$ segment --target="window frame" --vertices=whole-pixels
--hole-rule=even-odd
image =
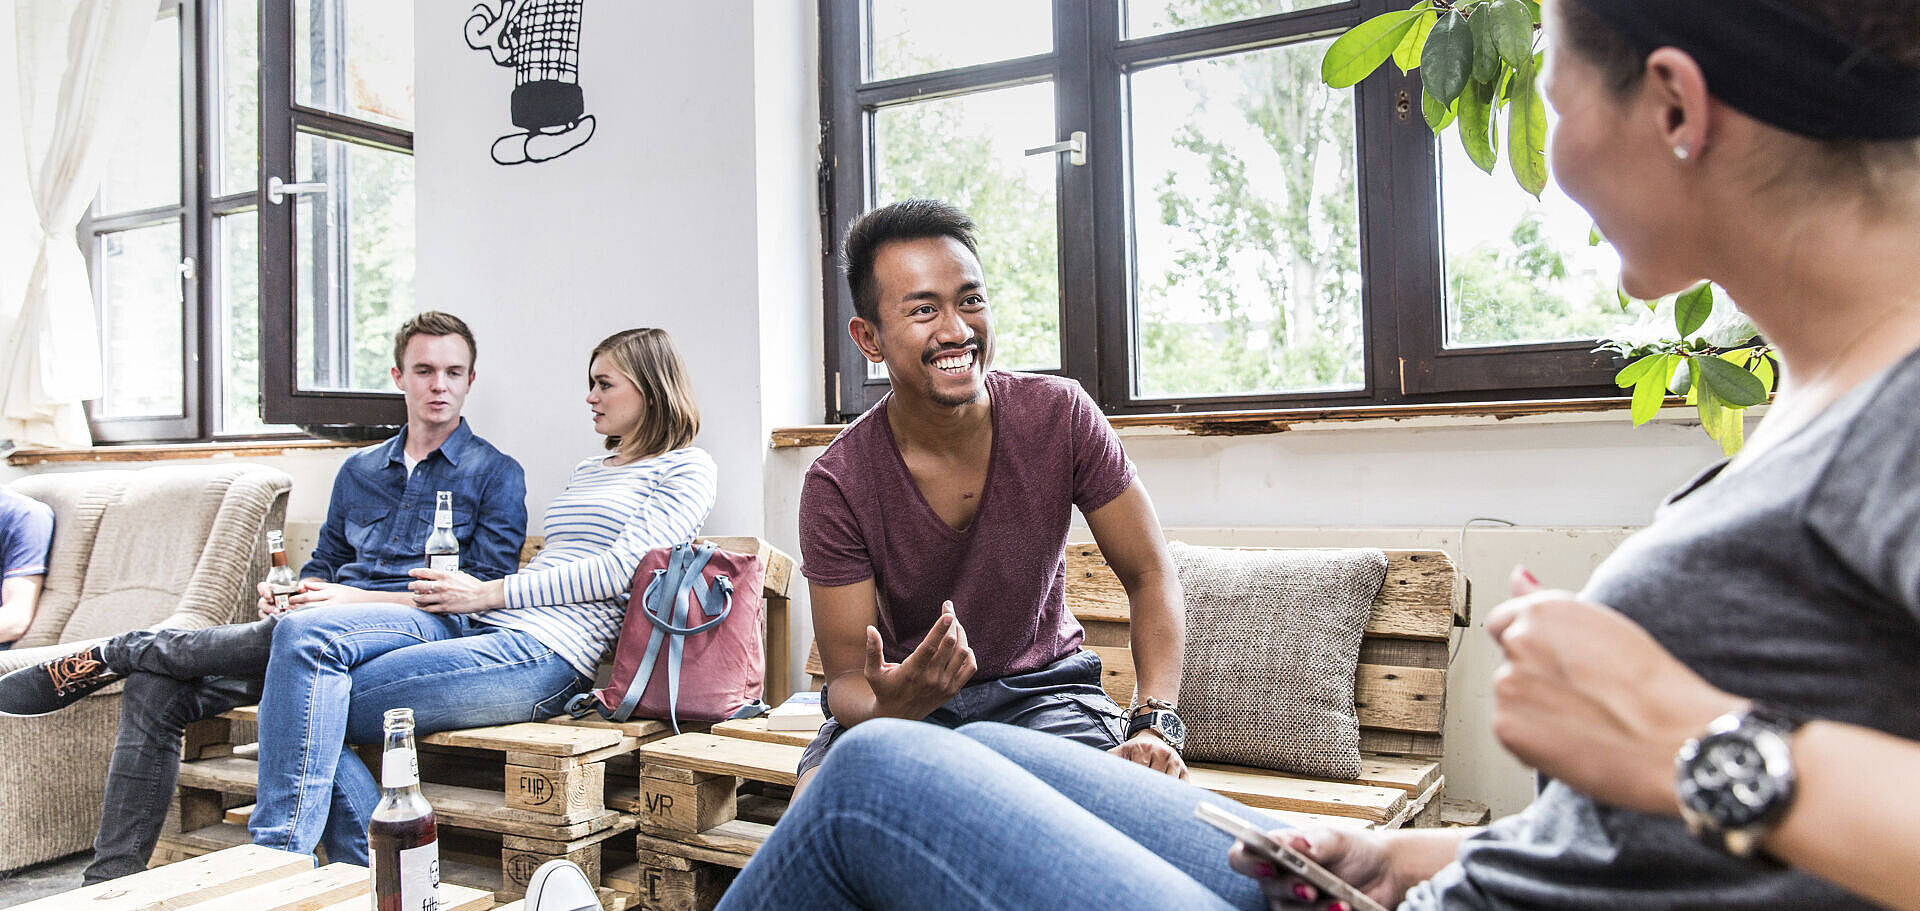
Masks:
[[[851,219],[867,209],[873,186],[872,117],[881,107],[1051,79],[1055,92],[1056,134],[1087,126],[1088,166],[1076,167],[1057,155],[1061,273],[1061,369],[1053,372],[1079,380],[1109,415],[1619,396],[1612,379],[1618,361],[1588,341],[1448,349],[1441,283],[1440,182],[1437,141],[1419,112],[1419,77],[1387,65],[1354,88],[1365,383],[1359,391],[1160,398],[1134,396],[1128,152],[1124,108],[1125,78],[1135,69],[1332,37],[1371,16],[1405,7],[1404,0],[1356,0],[1140,38],[1121,38],[1122,0],[1052,0],[1055,43],[1050,53],[884,80],[865,80],[866,0],[819,0],[822,134],[821,185],[826,354],[826,414],[829,421],[847,420],[871,407],[889,389],[886,379],[868,379],[865,360],[846,335],[854,305],[838,267],[838,243]]]
[[[98,325],[105,325],[104,268],[101,245],[107,234],[179,221],[182,266],[191,261],[192,269],[180,275],[182,308],[182,413],[171,415],[107,417],[100,414],[97,400],[84,403],[92,436],[96,443],[168,442],[290,438],[298,435],[284,432],[230,433],[221,431],[224,338],[211,327],[221,326],[220,278],[208,264],[208,253],[216,248],[213,235],[218,218],[256,209],[256,188],[216,196],[207,169],[214,156],[217,99],[212,97],[219,29],[217,0],[165,0],[156,7],[156,19],[176,13],[180,44],[181,142],[180,197],[176,204],[102,214],[98,193],[75,232],[86,256]],[[109,364],[103,349],[103,369]]]
[[[297,378],[296,208],[291,197],[281,204],[269,204],[266,194],[267,179],[276,175],[289,184],[297,179],[295,163],[297,137],[306,133],[412,155],[414,138],[412,132],[295,103],[293,91],[295,40],[292,0],[262,0],[260,19],[260,148],[259,210],[261,375],[262,412],[268,422],[298,424],[309,429],[331,425],[390,427],[406,423],[404,398],[396,392],[302,390]],[[344,207],[345,201],[330,194],[329,203]],[[335,8],[344,18],[344,5]]]

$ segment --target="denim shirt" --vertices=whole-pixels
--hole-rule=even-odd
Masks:
[[[424,545],[433,525],[437,490],[452,490],[453,531],[459,542],[461,570],[484,581],[515,572],[526,533],[525,480],[520,464],[471,432],[464,417],[459,426],[441,446],[418,463],[409,477],[404,459],[407,430],[381,444],[362,450],[347,458],[336,476],[326,518],[310,561],[301,569],[301,575],[372,590],[402,591],[411,580],[408,571],[425,566]]]

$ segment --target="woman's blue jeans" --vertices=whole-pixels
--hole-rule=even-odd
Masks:
[[[323,844],[331,862],[367,863],[366,826],[381,794],[377,779],[345,744],[382,742],[382,717],[389,708],[408,707],[414,710],[417,736],[452,729],[538,720],[559,714],[567,700],[592,683],[530,634],[471,622],[466,616],[428,613],[401,604],[350,604],[285,614],[275,628],[260,705],[260,742],[257,803],[249,825],[254,843],[306,854]]]
[[[1194,806],[1203,801],[1223,806],[1270,830],[1277,822],[1219,796],[1094,749],[1053,736],[999,724],[971,724],[954,731],[923,723],[880,719],[863,723],[843,736],[813,779],[725,895],[720,909],[802,908],[1081,909],[1264,909],[1267,905],[1255,881],[1229,869],[1226,857],[1234,839],[1193,817]]]

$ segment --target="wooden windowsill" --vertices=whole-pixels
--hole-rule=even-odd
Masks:
[[[1234,436],[1259,435],[1342,425],[1459,426],[1502,423],[1516,419],[1544,422],[1625,421],[1631,400],[1623,398],[1310,408],[1228,412],[1206,412],[1111,416],[1109,421],[1123,437],[1162,436]],[[768,443],[771,449],[824,447],[846,426],[835,424],[775,428]],[[1669,398],[1657,420],[1697,420],[1697,412],[1679,397]],[[1765,405],[1750,410],[1756,416],[1764,412]]]
[[[362,447],[373,442],[339,442],[323,440],[286,439],[282,440],[254,440],[199,443],[97,446],[84,448],[16,450],[6,456],[7,465],[17,467],[62,463],[130,463],[169,460],[234,457],[241,458],[273,456],[294,452]]]

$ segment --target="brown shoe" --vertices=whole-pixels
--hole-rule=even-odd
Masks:
[[[29,717],[48,714],[70,705],[91,693],[124,676],[110,669],[105,662],[102,645],[94,645],[84,650],[13,671],[0,678],[0,716]]]

